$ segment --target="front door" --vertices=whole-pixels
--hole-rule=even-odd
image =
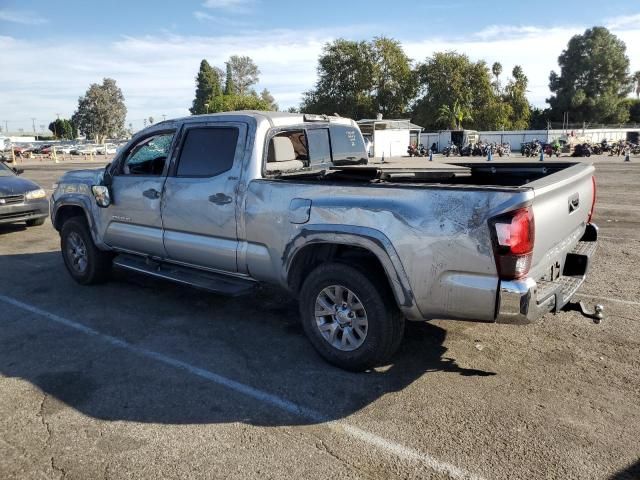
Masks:
[[[190,265],[228,272],[237,272],[237,257],[238,242],[236,212],[238,199],[237,192],[245,146],[247,129],[245,124],[235,123],[214,123],[210,124],[198,124],[185,128],[180,144],[180,149],[165,185],[162,210],[162,219],[164,227],[164,245],[169,259]]]
[[[106,229],[104,235],[105,243],[115,248],[141,254],[164,258],[166,254],[163,243],[162,233],[161,200],[168,167],[168,159],[174,135],[174,131],[151,134],[141,139],[128,149],[114,173],[111,186],[112,204],[101,213],[105,216]]]

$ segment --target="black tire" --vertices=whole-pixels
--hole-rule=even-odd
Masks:
[[[45,223],[46,217],[41,218],[28,220],[26,222],[27,227],[41,226],[42,225]]]
[[[81,217],[77,216],[71,218],[64,223],[61,230],[61,249],[64,262],[67,269],[74,280],[80,284],[87,285],[102,283],[108,280],[111,272],[113,254],[98,249],[95,245],[91,236],[86,220]],[[86,263],[82,269],[74,259],[72,252],[73,247],[72,242],[77,242],[78,238],[84,248],[86,259]]]
[[[376,280],[375,275],[367,274],[349,265],[338,263],[330,263],[319,266],[311,272],[304,282],[299,297],[301,319],[305,333],[316,350],[328,362],[340,368],[351,371],[363,371],[384,364],[398,349],[403,338],[405,321],[404,316],[399,312],[389,288],[381,280]],[[338,285],[352,291],[357,297],[365,310],[368,323],[367,332],[362,344],[352,351],[343,351],[333,346],[321,333],[315,318],[316,300],[324,289],[334,285]]]

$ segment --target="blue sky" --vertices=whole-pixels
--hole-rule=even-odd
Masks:
[[[282,108],[299,104],[302,92],[312,87],[316,77],[316,63],[323,44],[336,38],[367,39],[377,35],[391,36],[401,41],[412,60],[421,61],[436,51],[453,50],[466,53],[473,59],[503,62],[505,80],[515,63],[522,65],[530,80],[529,100],[542,107],[548,94],[548,75],[569,38],[592,25],[606,25],[626,42],[633,70],[640,70],[640,4],[629,1],[558,1],[516,2],[503,0],[489,3],[460,0],[427,2],[421,1],[345,1],[327,0],[320,2],[249,0],[151,1],[139,0],[99,2],[70,0],[60,2],[0,0],[0,126],[9,121],[9,129],[31,131],[32,118],[36,118],[36,129],[54,119],[57,112],[64,117],[70,116],[89,84],[108,76],[115,78],[123,90],[129,112],[128,122],[140,129],[144,117],[162,118],[185,115],[193,97],[195,73],[202,58],[222,67],[226,58],[234,54],[252,56],[262,71],[259,88],[269,88]]]

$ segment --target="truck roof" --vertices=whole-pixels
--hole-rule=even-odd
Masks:
[[[244,117],[252,118],[258,121],[266,120],[274,127],[301,124],[307,122],[322,121],[357,127],[357,123],[350,118],[334,116],[313,115],[314,119],[309,121],[309,115],[301,113],[249,110],[238,111],[222,112],[209,114],[195,115],[158,122],[153,126],[158,126],[175,122],[185,122],[209,118],[230,117]]]

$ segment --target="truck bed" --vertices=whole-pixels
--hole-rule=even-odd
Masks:
[[[428,162],[423,166],[417,167],[397,165],[387,165],[345,166],[332,168],[337,172],[343,172],[345,177],[385,181],[390,182],[415,183],[436,183],[442,185],[464,185],[520,187],[579,164],[575,162],[556,162],[543,164],[531,162],[525,163],[503,162],[496,161],[489,163],[438,163]]]
[[[459,317],[468,318],[478,317],[477,310],[462,311],[459,305],[478,305],[488,300],[469,301],[470,296],[493,287],[494,299],[499,280],[492,264],[476,264],[479,253],[492,260],[489,220],[517,208],[530,207],[533,211],[535,226],[535,239],[529,277],[536,282],[562,282],[568,254],[575,249],[585,233],[594,197],[593,166],[585,163],[559,162],[540,163],[488,162],[483,163],[428,164],[419,168],[405,168],[396,165],[335,167],[331,172],[309,176],[279,177],[275,182],[289,185],[296,184],[295,197],[309,199],[311,206],[311,222],[338,224],[379,229],[396,245],[410,278],[415,279],[413,288],[424,296],[417,299],[426,316],[448,315],[455,307]],[[464,301],[449,292],[465,291]],[[462,279],[458,272],[468,272]],[[449,299],[443,305],[442,297]]]

